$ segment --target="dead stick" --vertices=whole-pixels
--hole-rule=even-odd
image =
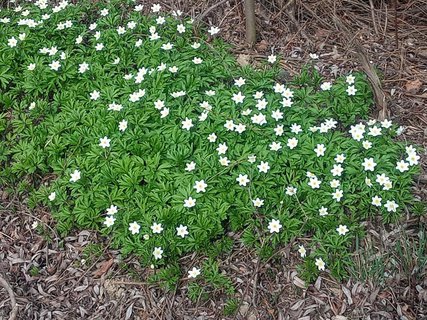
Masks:
[[[375,13],[374,9],[375,10],[373,2],[373,0],[369,0],[371,12],[371,14],[374,30],[376,35],[378,35],[378,31],[376,23]]]
[[[394,20],[395,28],[395,34],[396,48],[400,47],[399,46],[398,28],[397,13],[397,0],[393,0],[394,12]]]
[[[1,276],[0,277],[0,285],[5,288],[8,293],[10,298],[10,302],[12,307],[12,310],[9,316],[9,320],[15,320],[17,315],[18,308],[16,302],[15,295],[11,287],[7,281]]]

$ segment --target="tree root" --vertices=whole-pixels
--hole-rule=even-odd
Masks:
[[[18,307],[16,303],[15,295],[12,288],[6,280],[0,275],[0,286],[4,287],[9,295],[11,304],[12,310],[9,316],[9,320],[15,320],[17,315],[18,309]]]

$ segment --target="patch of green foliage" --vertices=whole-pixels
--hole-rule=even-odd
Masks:
[[[169,288],[174,288],[180,275],[176,262],[185,254],[198,251],[215,258],[231,249],[232,243],[224,238],[228,232],[243,231],[242,241],[256,248],[263,259],[268,259],[276,248],[302,238],[311,239],[294,248],[300,252],[307,278],[313,278],[319,271],[326,269],[339,279],[347,275],[354,238],[363,233],[362,222],[373,215],[382,215],[385,222],[394,221],[413,200],[410,190],[413,175],[418,172],[416,149],[393,141],[398,128],[389,122],[377,123],[368,120],[369,107],[372,103],[372,93],[364,75],[358,73],[336,79],[329,85],[313,68],[308,67],[287,84],[277,83],[278,64],[266,65],[257,70],[237,66],[226,45],[212,35],[195,36],[191,19],[159,13],[143,14],[132,4],[120,1],[102,2],[83,1],[77,5],[65,3],[43,9],[40,1],[35,4],[26,3],[19,8],[0,11],[0,135],[1,185],[15,183],[17,192],[30,192],[30,205],[46,204],[57,221],[57,230],[64,235],[73,228],[93,229],[112,239],[112,243],[126,254],[137,254],[144,264],[165,267],[155,276]],[[233,286],[220,272],[211,258],[201,272],[210,282],[232,294]],[[195,298],[203,294],[203,289],[192,283],[188,292]]]

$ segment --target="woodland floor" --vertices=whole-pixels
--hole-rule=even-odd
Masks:
[[[420,236],[427,228],[427,216],[414,216],[408,211],[398,224],[380,228],[380,222],[373,220],[366,223],[367,236],[360,244],[354,256],[356,266],[349,281],[340,284],[324,274],[306,288],[296,274],[296,258],[286,246],[267,263],[259,261],[254,253],[239,243],[239,234],[231,235],[235,240],[233,252],[221,261],[220,268],[233,282],[237,290],[235,297],[240,301],[236,316],[225,317],[223,309],[228,297],[220,290],[212,290],[208,299],[191,302],[186,295],[185,279],[179,283],[176,291],[165,292],[157,286],[146,283],[147,275],[155,271],[141,268],[136,259],[120,260],[119,252],[110,249],[107,241],[91,231],[76,232],[63,239],[56,236],[52,219],[44,208],[30,211],[25,204],[25,199],[0,191],[0,272],[13,290],[18,308],[17,319],[259,319],[336,319],[427,319],[427,248]],[[377,102],[372,111],[373,119],[385,116],[407,128],[399,138],[427,147],[427,0],[333,0],[285,0],[257,1],[257,15],[258,41],[252,50],[245,45],[245,24],[242,1],[188,0],[156,1],[168,9],[179,9],[193,17],[204,13],[203,21],[220,27],[222,37],[232,45],[239,62],[255,64],[273,51],[283,56],[282,63],[285,79],[297,73],[307,63],[313,63],[324,76],[330,78],[356,70],[361,70],[371,75],[371,81],[376,90]],[[414,185],[415,196],[423,201],[427,201],[427,154],[422,154],[422,173]],[[11,302],[7,291],[0,286],[0,319],[9,319]],[[182,258],[182,265],[193,265],[200,257],[193,255]],[[45,234],[36,233],[31,226],[36,221],[46,226]],[[310,60],[309,53],[319,54],[319,60]]]

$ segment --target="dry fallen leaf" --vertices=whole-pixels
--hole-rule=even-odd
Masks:
[[[239,54],[237,58],[237,63],[241,66],[243,67],[250,64],[250,56],[245,54]]]
[[[407,81],[405,87],[406,91],[413,94],[417,93],[421,87],[423,83],[421,80],[417,79],[415,80]]]
[[[93,273],[93,276],[96,277],[100,277],[108,271],[112,265],[114,261],[114,259],[110,259],[110,260],[104,262],[100,268]]]

